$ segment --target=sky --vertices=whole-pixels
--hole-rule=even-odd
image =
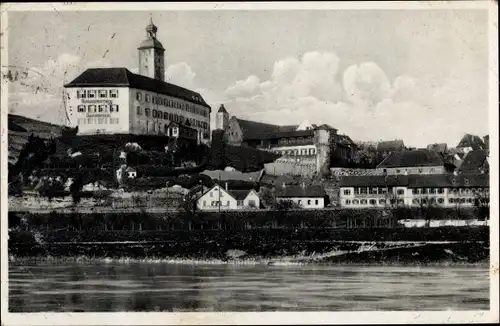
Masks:
[[[9,12],[8,45],[9,64],[29,73],[23,83],[9,82],[9,112],[56,123],[65,123],[62,108],[62,85],[72,80],[89,67],[125,67],[136,73],[138,64],[137,46],[146,36],[145,28],[151,16],[158,29],[157,36],[166,50],[166,75],[169,82],[198,91],[212,108],[212,128],[219,105],[224,104],[229,113],[243,119],[279,124],[299,124],[304,120],[318,124],[327,123],[355,140],[370,141],[403,139],[407,146],[423,147],[430,143],[443,142],[455,147],[465,133],[488,135],[488,10],[455,9],[447,10],[282,10],[195,11],[115,12],[82,11]]]

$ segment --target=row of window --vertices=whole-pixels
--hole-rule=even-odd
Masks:
[[[215,206],[215,207],[219,206],[223,206],[221,201],[211,201],[210,206]],[[244,205],[244,201],[242,200],[238,200],[237,202],[237,206],[241,206],[240,207]],[[256,204],[255,203],[254,201],[249,201],[249,205],[251,206]],[[227,201],[226,204],[226,206],[230,206],[230,201]],[[203,206],[207,206],[207,205],[206,201],[203,201]]]
[[[171,99],[165,98],[158,96],[152,96],[146,93],[144,97],[145,102],[164,106],[179,109],[188,112],[206,117],[208,117],[208,110],[204,108],[201,108],[189,103],[182,103]],[[143,96],[141,92],[137,92],[136,97],[137,101],[143,101]]]
[[[116,89],[107,90],[105,89],[101,89],[99,90],[77,90],[77,97],[78,99],[83,98],[91,98],[89,99],[96,98],[108,98],[108,94],[110,99],[111,98],[117,98],[118,96],[118,90]]]
[[[375,188],[365,187],[354,187],[354,195],[375,194],[386,194],[387,192],[392,193],[392,188],[374,187]],[[489,189],[477,188],[448,188],[448,192],[454,194],[468,194],[485,193],[489,193]],[[445,194],[445,188],[415,188],[413,189],[408,189],[409,194]],[[343,192],[344,195],[351,195],[351,189],[344,189]],[[404,195],[404,189],[397,189],[396,193],[399,195]]]
[[[91,113],[95,113],[97,112],[102,113],[115,112],[119,112],[119,105],[115,104],[110,105],[104,104],[100,105],[78,105],[76,110],[80,113],[84,113],[86,112]]]
[[[78,121],[78,125],[89,124],[89,125],[100,124],[119,124],[119,118],[111,118],[95,117],[91,117],[89,118],[79,118]]]
[[[176,122],[177,123],[183,123],[187,120],[191,126],[206,129],[210,128],[207,122],[201,121],[194,119],[185,118],[184,116],[172,113],[164,112],[155,109],[151,110],[150,108],[144,108],[144,112],[140,106],[136,106],[136,114],[140,116],[144,114],[146,117],[150,117],[158,119],[162,119]]]
[[[295,156],[312,155],[314,155],[316,154],[316,149],[314,148],[309,148],[311,149],[307,149],[285,150],[273,150],[273,152],[278,153],[276,154]]]
[[[309,199],[306,201],[307,200],[301,201],[303,200],[297,200],[297,204],[301,205],[303,204],[312,205],[313,201],[313,200]],[[314,205],[318,205],[319,204],[319,200],[314,200],[314,204]]]
[[[192,138],[196,138],[198,133],[194,130],[189,129],[184,129],[180,133],[178,127],[170,127],[169,129],[169,123],[167,123],[163,124],[154,122],[146,121],[144,127],[147,132],[150,132],[163,133],[169,136],[186,136]]]
[[[356,199],[352,200],[345,200],[345,205],[375,205],[380,204],[378,205],[393,204],[404,205],[404,200],[400,199],[397,200],[393,199],[389,200],[381,199]],[[445,202],[444,198],[431,198],[427,199],[425,198],[420,200],[418,199],[413,199],[412,202],[413,205],[428,204],[444,204]],[[475,203],[473,198],[450,198],[448,201],[450,203],[471,204]],[[484,199],[482,202],[486,203],[489,201]]]
[[[345,204],[348,205],[373,205],[377,205],[377,200],[375,199],[363,199],[357,200],[359,199],[355,199],[353,200],[345,200]],[[391,204],[395,204],[396,202],[401,205],[404,204],[404,200],[400,199],[396,201],[395,199],[387,200],[383,199],[379,199],[378,202],[380,205]]]
[[[424,171],[424,169],[422,168],[417,169],[418,173],[423,173]],[[429,171],[429,173],[431,173],[435,172],[435,168],[430,168]],[[396,174],[398,174],[402,173],[401,169],[396,169]],[[406,168],[404,172],[410,172]],[[386,169],[384,169],[384,172],[386,172]]]

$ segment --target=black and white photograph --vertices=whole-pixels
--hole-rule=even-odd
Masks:
[[[498,6],[496,1],[352,2],[75,3],[1,3],[1,145],[2,325],[72,325],[324,323],[428,322],[441,323],[498,322]]]

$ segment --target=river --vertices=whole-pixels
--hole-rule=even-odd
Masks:
[[[9,262],[9,311],[14,312],[87,312],[159,311],[313,311],[400,310],[476,310],[489,309],[489,281],[488,268],[484,266],[390,266],[328,265],[281,266],[221,264],[197,264],[98,262]]]

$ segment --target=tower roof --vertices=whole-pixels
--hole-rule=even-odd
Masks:
[[[147,34],[147,39],[141,42],[140,46],[138,47],[139,51],[141,49],[146,49],[153,48],[159,50],[163,52],[165,50],[160,42],[156,39],[156,34],[158,30],[157,26],[153,23],[152,18],[150,18],[150,22],[145,29]]]
[[[221,104],[220,109],[219,107],[218,113],[228,113],[223,104]]]

